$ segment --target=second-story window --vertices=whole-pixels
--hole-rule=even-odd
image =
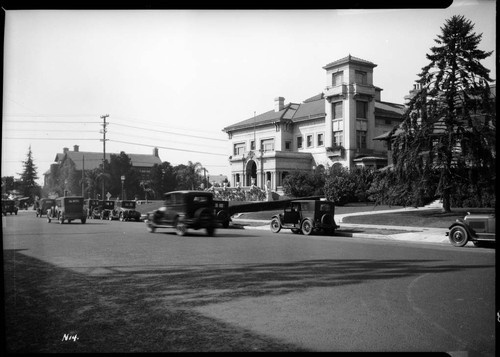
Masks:
[[[368,103],[364,101],[356,101],[356,118],[361,118],[366,119],[367,117],[368,107]]]
[[[291,150],[291,142],[289,141],[285,141],[285,150]]]
[[[306,144],[308,148],[312,147],[313,143],[312,144],[313,140],[312,141],[313,136],[311,135],[307,135],[306,140]]]
[[[274,151],[274,139],[264,139],[266,140],[261,140],[261,148],[264,152],[273,151]]]
[[[317,133],[317,145],[319,146],[323,146],[324,144],[324,135],[323,133],[319,133],[318,135]]]
[[[298,136],[297,139],[297,149],[301,149],[303,146],[303,140],[302,136]]]
[[[235,143],[234,146],[234,155],[242,155],[245,151],[245,143]]]
[[[336,102],[332,103],[332,113],[333,119],[343,118],[343,110],[342,104],[344,104],[340,101],[341,102]]]
[[[250,150],[255,150],[255,142],[253,139],[250,143]]]

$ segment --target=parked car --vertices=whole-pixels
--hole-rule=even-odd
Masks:
[[[466,245],[468,241],[472,241],[474,245],[479,246],[485,243],[496,242],[495,233],[495,213],[476,213],[472,214],[468,212],[464,219],[457,219],[449,228],[449,232],[445,232],[449,239],[451,244],[457,247],[462,247]]]
[[[148,230],[153,233],[157,228],[174,228],[176,233],[181,236],[185,235],[188,229],[206,229],[208,236],[214,236],[217,222],[214,212],[213,194],[209,192],[199,191],[175,191],[164,194],[164,205],[158,209],[147,214],[145,222]]]
[[[272,232],[277,233],[282,229],[290,229],[294,233],[302,233],[308,236],[315,231],[323,231],[328,234],[333,235],[339,226],[335,223],[334,216],[334,202],[321,200],[295,200],[290,202],[290,206],[284,209],[284,213],[273,216],[271,220],[270,227]]]
[[[69,224],[73,220],[77,219],[81,220],[82,224],[86,223],[87,215],[87,211],[84,205],[84,198],[81,196],[66,196],[64,197],[60,197],[56,199],[56,204],[54,210],[48,210],[47,215],[47,219],[49,224],[54,217],[58,220],[60,224],[63,224],[66,219]]]
[[[13,213],[17,216],[18,208],[15,201],[13,200],[2,200],[2,212],[4,216],[6,216],[8,212],[11,216]]]
[[[229,203],[228,201],[218,200],[214,200],[214,214],[216,217],[218,223],[222,225],[223,228],[228,228],[231,220],[231,216],[230,218],[229,213],[228,206],[229,208]]]
[[[55,206],[55,199],[45,198],[43,198],[38,200],[35,204],[36,208],[36,217],[42,217],[42,216],[47,214],[47,212],[51,207]]]
[[[86,218],[95,219],[100,218],[101,206],[101,201],[97,199],[86,199],[85,202],[85,209],[86,207],[88,217]]]
[[[100,201],[101,203],[100,219],[102,220],[107,219],[112,220],[113,215],[112,214],[113,211],[115,206],[115,201],[111,201],[105,200],[104,201]]]
[[[115,202],[115,206],[110,216],[110,220],[114,219],[118,219],[121,221],[129,221],[131,220],[140,221],[141,216],[140,212],[136,211],[136,202],[131,200],[120,200]]]

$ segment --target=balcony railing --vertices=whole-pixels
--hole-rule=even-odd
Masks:
[[[332,86],[327,86],[325,89],[325,94],[324,92],[325,97],[339,96],[343,96],[347,94],[347,85],[345,84],[340,84],[342,85]]]
[[[367,85],[356,83],[355,84],[354,82],[353,87],[354,94],[358,94],[367,95],[374,97],[375,95],[375,87],[374,87],[371,85]]]

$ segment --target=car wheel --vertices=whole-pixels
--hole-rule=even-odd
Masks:
[[[270,227],[271,231],[274,233],[279,233],[281,229],[281,225],[279,220],[278,218],[274,218],[271,220]]]
[[[214,236],[215,230],[215,228],[213,227],[208,227],[206,228],[207,232],[207,235],[210,237]]]
[[[468,235],[466,229],[461,226],[455,226],[450,230],[449,237],[451,244],[457,247],[461,247],[465,246],[468,240]]]
[[[311,234],[313,230],[313,226],[312,222],[308,219],[305,219],[302,224],[301,229],[304,235],[309,235]]]
[[[147,229],[150,233],[154,233],[156,229],[152,223],[150,222],[149,222],[145,225],[147,225]]]
[[[186,234],[187,228],[185,223],[176,219],[174,225],[176,234],[180,236],[184,236]]]

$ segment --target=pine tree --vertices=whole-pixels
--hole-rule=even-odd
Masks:
[[[31,146],[29,148],[27,158],[23,163],[23,171],[20,175],[20,181],[21,183],[20,188],[21,194],[25,197],[29,197],[27,204],[30,205],[34,203],[35,197],[40,195],[41,187],[35,182],[38,178],[37,173],[37,169],[33,161]]]
[[[491,102],[489,70],[479,63],[493,53],[477,49],[483,35],[473,33],[474,25],[464,17],[456,15],[447,20],[441,29],[442,33],[435,40],[436,44],[425,57],[430,61],[428,65],[423,67],[418,80],[418,91],[411,99],[404,115],[400,133],[395,134],[393,158],[394,165],[400,184],[400,193],[412,198],[412,204],[416,206],[425,204],[428,199],[437,196],[441,196],[444,211],[450,211],[454,196],[458,193],[457,188],[465,182],[470,191],[481,190],[477,186],[478,178],[486,174],[491,175],[495,168],[495,129],[496,123],[494,107]]]

